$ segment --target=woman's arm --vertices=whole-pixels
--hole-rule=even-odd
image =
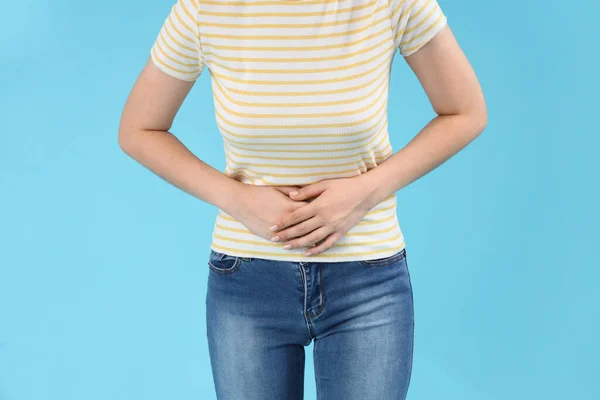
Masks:
[[[271,221],[308,203],[291,200],[287,195],[289,191],[297,189],[296,185],[275,187],[247,185],[232,178],[199,159],[175,136],[169,131],[177,113],[195,81],[176,78],[165,73],[149,59],[133,87],[128,97],[122,113],[119,129],[118,142],[123,151],[163,179],[186,192],[221,209],[241,222],[254,233],[266,239],[270,238]]]
[[[332,246],[352,228],[372,208],[394,193],[440,165],[464,147],[483,131],[487,122],[487,111],[481,88],[471,67],[447,24],[437,31],[429,29],[423,30],[424,34],[414,35],[415,29],[410,26],[404,42],[398,34],[398,42],[405,59],[421,83],[437,115],[404,147],[375,168],[352,178],[324,180],[290,193],[290,197],[295,200],[305,200],[315,197],[309,204],[273,222],[279,228],[272,234],[275,241],[284,241],[291,248],[316,246],[307,250],[311,254],[319,254]],[[429,26],[436,28],[445,22],[437,13],[430,16],[435,22]],[[415,46],[413,38],[421,38],[421,43]]]
[[[119,144],[123,151],[163,179],[190,194],[226,211],[235,207],[235,201],[243,185],[203,162],[187,149],[170,131],[175,117],[194,84],[204,70],[204,55],[202,51],[197,21],[197,2],[190,0],[177,0],[172,6],[160,29],[152,46],[147,62],[133,86],[122,112],[118,137]]]
[[[164,73],[149,59],[134,85],[128,97],[122,113],[119,129],[118,142],[123,151],[163,179],[190,194],[227,212],[236,206],[235,202],[239,197],[238,193],[243,184],[227,176],[198,158],[174,135],[170,131],[174,118],[195,82],[174,78]]]
[[[487,110],[483,94],[475,73],[447,24],[432,40],[415,53],[404,58],[417,77],[424,89],[437,115],[404,147],[377,167],[362,175],[363,181],[371,190],[369,204],[374,205],[436,168],[463,148],[478,136],[484,129],[487,123]]]
[[[129,155],[163,179],[193,196],[217,207],[240,221],[252,232],[266,239],[270,238],[271,221],[303,206],[306,202],[291,200],[287,195],[296,186],[283,186],[277,187],[248,185],[236,180],[217,170],[198,158],[169,131],[176,115],[195,82],[205,68],[205,63],[197,20],[199,3],[193,0],[177,0],[164,22],[151,49],[149,58],[129,94],[121,116],[118,139],[121,148]]]

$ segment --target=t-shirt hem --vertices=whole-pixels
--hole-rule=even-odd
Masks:
[[[227,254],[232,256],[250,258],[254,259],[257,258],[269,260],[296,262],[346,262],[372,260],[384,258],[392,256],[406,248],[406,244],[403,237],[400,245],[383,249],[376,250],[358,247],[352,250],[352,253],[327,253],[328,249],[322,253],[311,256],[304,255],[304,251],[308,248],[301,248],[286,250],[286,254],[277,254],[264,252],[250,251],[222,247],[211,241],[210,249],[214,251]]]

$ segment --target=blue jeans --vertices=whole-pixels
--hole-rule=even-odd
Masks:
[[[206,321],[210,360],[217,397],[221,400],[289,400],[303,399],[305,356],[305,348],[314,340],[313,355],[318,400],[398,400],[406,398],[412,369],[414,328],[412,288],[404,249],[389,258],[361,261],[331,262],[300,262],[231,256],[210,249],[206,302]]]

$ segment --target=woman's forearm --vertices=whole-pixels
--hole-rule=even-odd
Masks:
[[[487,120],[479,114],[470,115],[462,114],[455,115],[438,115],[427,124],[407,145],[376,167],[361,175],[361,177],[371,192],[368,199],[372,207],[394,193],[436,168],[463,148],[478,136],[483,130]]]
[[[135,132],[124,133],[119,135],[119,143],[124,152],[163,179],[191,195],[211,204],[229,213],[235,207],[244,184],[229,177],[198,158],[175,136],[167,131],[140,130]]]

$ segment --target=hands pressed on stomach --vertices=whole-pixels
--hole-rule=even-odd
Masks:
[[[305,187],[291,186],[268,186],[244,185],[240,194],[239,207],[234,216],[252,232],[266,239],[281,243],[284,249],[307,247],[307,256],[320,253],[331,247],[359,222],[366,213],[377,203],[373,196],[374,187],[360,176],[323,180]],[[299,194],[292,194],[295,190]],[[271,229],[275,224],[276,228]]]
[[[240,197],[236,203],[240,205],[235,211],[234,217],[252,232],[268,240],[273,236],[270,228],[275,221],[299,208],[310,203],[307,201],[299,201],[293,200],[288,196],[289,192],[300,189],[296,186],[264,186],[245,184],[239,194]]]

